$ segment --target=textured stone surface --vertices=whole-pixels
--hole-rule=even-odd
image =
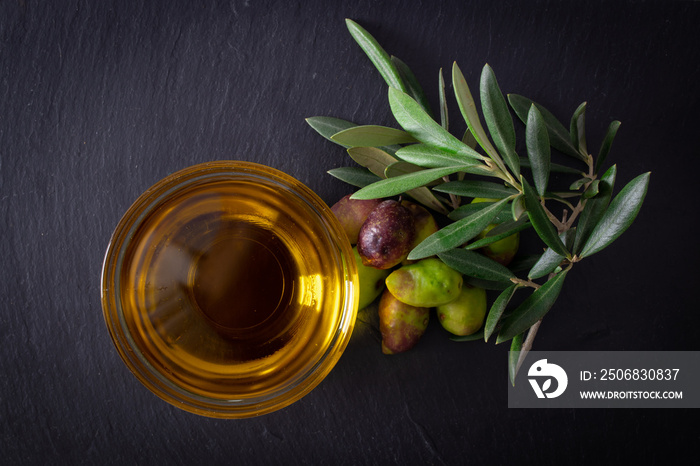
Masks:
[[[352,190],[326,174],[327,169],[352,164],[342,149],[314,134],[303,118],[327,114],[361,123],[393,125],[382,80],[348,34],[342,19],[350,16],[368,29],[388,50],[411,65],[435,106],[438,69],[457,60],[474,90],[484,62],[492,65],[503,91],[522,94],[541,102],[566,121],[581,101],[588,100],[589,142],[595,152],[610,119],[623,122],[608,162],[619,164],[618,185],[652,169],[650,192],[637,222],[616,244],[576,270],[538,334],[537,350],[696,350],[699,319],[692,284],[699,280],[697,234],[680,223],[696,211],[696,174],[675,164],[698,165],[699,2],[606,3],[409,1],[343,2],[306,1],[160,2],[7,0],[0,2],[0,464],[304,464],[497,464],[628,463],[637,458],[653,464],[695,444],[698,432],[679,428],[696,414],[671,410],[531,410],[526,412],[506,409],[506,346],[450,342],[435,320],[413,352],[391,357],[382,356],[377,331],[363,320],[335,370],[313,393],[283,411],[245,421],[210,420],[180,411],[148,392],[123,365],[111,343],[100,311],[99,278],[103,253],[119,217],[142,192],[165,175],[198,162],[227,159],[249,160],[270,165],[301,179],[331,204]],[[451,103],[452,128],[459,134],[465,127]],[[665,244],[669,233],[681,248]]]

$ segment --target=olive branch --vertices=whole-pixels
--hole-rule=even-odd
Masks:
[[[568,273],[574,265],[607,247],[631,225],[639,212],[648,188],[650,172],[635,177],[613,197],[617,169],[615,164],[600,174],[620,125],[618,121],[611,122],[595,158],[589,153],[585,129],[586,101],[573,112],[568,129],[543,106],[518,94],[503,95],[491,68],[487,63],[481,71],[479,94],[484,126],[475,100],[457,63],[453,64],[451,77],[457,104],[468,128],[461,139],[450,133],[443,73],[439,71],[439,118],[434,117],[426,96],[415,76],[404,62],[388,54],[365,29],[349,19],[345,21],[352,36],[376,67],[388,86],[388,101],[393,115],[401,129],[375,125],[359,125],[333,117],[313,117],[306,119],[310,126],[327,139],[345,147],[349,155],[359,166],[340,167],[329,171],[331,175],[360,189],[351,196],[356,199],[372,199],[406,195],[427,207],[448,217],[449,223],[415,247],[407,258],[413,260],[436,256],[478,286],[500,292],[490,308],[482,330],[476,334],[452,339],[460,341],[495,338],[497,344],[510,341],[509,373],[512,384],[523,359],[531,348],[542,319],[555,303]],[[531,227],[546,246],[543,253],[514,262],[507,267],[474,250]],[[525,126],[526,158],[516,153],[516,135],[511,109]],[[559,173],[573,178],[568,191],[549,191],[551,173]],[[551,161],[552,148],[565,155],[571,163],[558,164]],[[517,291],[528,295],[512,310],[508,307]],[[462,197],[485,198],[492,201],[461,205]],[[482,238],[472,241],[490,224],[498,225]],[[561,210],[559,217],[552,207],[555,202]]]

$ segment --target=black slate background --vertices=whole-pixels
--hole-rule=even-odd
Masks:
[[[383,357],[372,327],[361,323],[336,368],[316,390],[287,409],[255,419],[228,421],[203,418],[178,410],[149,393],[125,368],[113,347],[102,318],[99,295],[101,260],[113,228],[134,199],[163,176],[198,162],[226,159],[249,160],[277,167],[307,184],[330,204],[351,190],[325,173],[330,168],[351,164],[342,149],[322,139],[307,126],[303,118],[316,115],[338,116],[361,124],[393,124],[384,83],[344,28],[344,17],[353,18],[374,34],[386,49],[409,63],[437,105],[437,72],[457,61],[474,89],[484,62],[492,65],[503,91],[522,94],[541,102],[566,121],[579,103],[588,100],[589,145],[596,149],[611,119],[623,121],[608,162],[618,164],[618,187],[644,171],[652,170],[650,192],[636,223],[617,243],[574,269],[556,306],[544,321],[536,342],[538,350],[697,350],[698,307],[696,295],[700,250],[692,223],[697,207],[700,4],[696,2],[493,2],[459,1],[269,2],[82,2],[0,1],[0,464],[378,464],[629,464],[667,464],[684,450],[693,451],[700,437],[695,410],[508,410],[507,401],[506,346],[453,343],[434,321],[417,348],[401,356]],[[458,134],[465,126],[453,111],[452,126]]]

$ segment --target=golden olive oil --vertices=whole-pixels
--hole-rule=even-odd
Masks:
[[[219,399],[254,399],[267,396],[283,385],[302,377],[318,364],[324,352],[337,336],[344,301],[347,278],[338,265],[341,260],[326,229],[310,218],[318,215],[308,203],[291,195],[280,195],[279,187],[267,181],[247,178],[238,180],[201,180],[161,199],[155,206],[141,215],[123,256],[117,291],[130,337],[142,353],[139,357],[162,374],[166,381],[197,396]]]

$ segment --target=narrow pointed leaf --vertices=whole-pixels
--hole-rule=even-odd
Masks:
[[[470,250],[474,250],[503,239],[531,227],[531,223],[527,222],[527,217],[523,217],[517,221],[512,221],[499,225],[488,232],[488,234],[483,238],[473,242],[466,246],[465,249]]]
[[[610,150],[615,137],[618,130],[622,122],[616,120],[610,123],[605,137],[602,143],[596,160],[595,167],[595,171],[598,172],[602,166]]]
[[[456,62],[453,65],[452,73],[453,85],[457,102],[464,119],[468,126],[474,138],[491,159],[502,164],[502,160],[494,147],[491,143],[481,123],[474,99],[463,75]]]
[[[306,121],[310,126],[322,136],[328,140],[337,144],[340,144],[338,142],[331,139],[331,137],[341,131],[358,126],[357,124],[344,120],[338,118],[321,116],[307,118]]]
[[[449,213],[448,217],[454,221],[460,220],[467,217],[488,207],[489,206],[495,204],[492,202],[483,202],[479,203],[470,203],[461,206]],[[504,204],[500,210],[492,220],[490,223],[500,224],[508,221],[512,218],[507,204]]]
[[[471,215],[453,223],[441,229],[427,238],[409,253],[408,260],[415,260],[425,258],[452,249],[461,245],[474,238],[489,225],[493,219],[506,203],[506,200],[501,200]]]
[[[501,184],[484,181],[472,180],[463,180],[461,181],[453,181],[445,183],[433,188],[435,191],[467,197],[494,199],[500,199],[511,196],[518,193],[515,189],[507,187]]]
[[[517,288],[515,283],[504,290],[496,299],[491,306],[484,325],[484,340],[487,341],[494,331],[506,308],[513,296]]]
[[[481,160],[484,160],[483,156],[464,144],[443,128],[428,115],[423,110],[417,102],[405,93],[397,89],[390,88],[388,92],[390,105],[393,115],[402,128],[416,139],[424,143],[438,148],[446,152]]]
[[[585,156],[588,155],[585,128],[585,112],[587,103],[583,102],[575,111],[570,122],[570,134],[572,145],[578,148],[579,153]]]
[[[421,187],[434,180],[461,170],[462,166],[455,166],[443,168],[427,169],[414,173],[410,173],[382,180],[365,187],[354,193],[351,197],[353,199],[374,199],[394,196],[416,188]]]
[[[493,171],[484,164],[474,158],[452,153],[446,152],[434,147],[423,144],[412,144],[399,149],[396,153],[396,157],[419,166],[426,168],[435,168],[453,166],[457,164],[461,164],[469,167],[468,172],[487,176],[493,175]]]
[[[422,167],[400,160],[386,167],[384,172],[385,178],[389,178],[416,172],[423,171]]]
[[[510,282],[510,278],[515,278],[515,276],[508,268],[480,253],[458,248],[439,253],[438,256],[443,262],[453,269],[465,275],[476,278],[487,280]]]
[[[447,215],[448,211],[443,202],[427,187],[419,187],[406,192],[406,194],[417,202],[443,215]]]
[[[513,219],[516,220],[520,219],[522,215],[526,210],[524,198],[521,194],[512,201],[511,206],[511,214]]]
[[[600,220],[594,228],[589,238],[582,249],[580,257],[587,257],[605,248],[621,235],[632,223],[637,216],[647,192],[650,175],[649,171],[631,180],[612,201]]]
[[[406,88],[395,65],[391,60],[389,55],[381,46],[372,35],[354,21],[346,18],[346,24],[350,33],[354,39],[366,54],[370,60],[374,65],[388,86],[405,91]]]
[[[565,154],[573,157],[585,162],[585,158],[579,153],[578,148],[571,143],[570,134],[568,130],[564,127],[554,115],[542,106],[525,97],[515,94],[508,94],[508,100],[511,106],[523,123],[527,122],[529,110],[532,104],[535,104],[542,116],[546,124],[551,145],[558,150]]]
[[[395,65],[406,88],[406,92],[417,101],[426,113],[432,117],[432,111],[425,93],[414,74],[406,64],[397,57],[391,55],[391,60]]]
[[[415,138],[403,130],[387,127],[375,125],[364,125],[357,126],[343,130],[331,136],[331,140],[337,143],[351,147],[375,147],[406,143],[416,142]]]
[[[520,334],[515,336],[512,340],[510,349],[508,357],[508,368],[509,378],[512,386],[516,385],[515,384],[515,380],[517,373],[518,369],[518,362],[520,358],[520,354],[524,338],[524,334]]]
[[[372,173],[366,168],[362,167],[339,167],[328,171],[329,174],[334,177],[351,185],[361,188],[380,180],[380,178]]]
[[[497,337],[497,344],[506,341],[522,333],[528,329],[545,315],[551,308],[556,301],[563,285],[564,280],[568,272],[568,269],[557,274],[529,296],[504,320],[503,325]]]
[[[370,147],[354,147],[347,150],[348,153],[353,160],[360,165],[367,168],[373,173],[381,178],[385,178],[385,169],[390,165],[398,161],[398,160],[385,151],[378,148]]]
[[[439,94],[440,116],[440,122],[442,127],[447,131],[449,131],[449,117],[447,105],[446,101],[445,88],[445,84],[443,76],[442,68],[440,68],[439,73],[439,80],[438,84]],[[470,146],[473,148],[475,146]]]
[[[550,168],[550,143],[545,122],[537,107],[533,104],[530,108],[526,125],[526,142],[528,157],[531,165],[532,173],[537,191],[540,196],[543,196],[546,190],[549,178]]]
[[[528,279],[538,279],[554,271],[561,264],[565,257],[552,250],[551,248],[548,248],[530,270],[528,274]],[[559,236],[566,245],[571,236],[572,238],[576,230],[571,229],[564,232]]]
[[[521,182],[523,187],[528,216],[538,235],[546,245],[562,256],[568,257],[569,254],[564,245],[559,238],[556,229],[550,221],[545,212],[541,204],[537,195],[525,179],[521,175]]]
[[[576,235],[573,248],[574,254],[580,254],[582,248],[596,225],[609,205],[613,190],[617,171],[616,165],[612,165],[600,179],[599,190],[598,194],[592,198],[587,200],[585,207],[581,213],[577,224]]]
[[[491,67],[487,63],[482,70],[480,86],[480,93],[483,115],[488,128],[494,143],[504,161],[511,171],[517,178],[520,173],[519,159],[515,151],[516,143],[516,137],[513,123],[508,106],[498,84],[494,73]]]
[[[585,199],[589,199],[595,196],[599,193],[599,190],[600,180],[593,180],[589,186],[585,191],[583,194],[583,198]]]

